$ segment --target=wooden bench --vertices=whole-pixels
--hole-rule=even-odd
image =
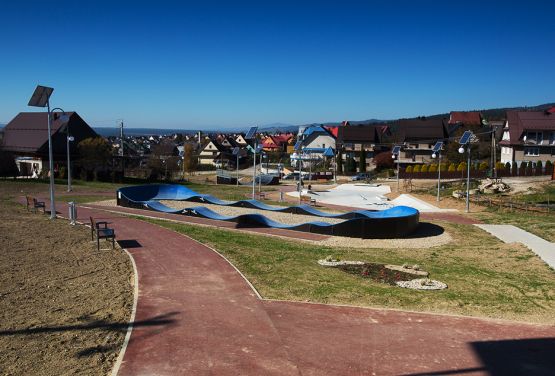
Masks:
[[[316,205],[316,200],[307,195],[301,195],[300,198],[301,203],[305,202],[311,205]]]
[[[39,201],[35,198],[31,196],[26,196],[26,207],[28,211],[32,209],[34,213],[36,213],[38,209],[42,208],[44,214],[45,212],[45,202]]]
[[[108,222],[104,221],[96,221],[90,216],[91,234],[91,240],[95,240],[95,235],[96,233],[97,250],[101,250],[99,244],[100,239],[112,240],[112,247],[115,248],[115,233],[114,229],[108,227]]]

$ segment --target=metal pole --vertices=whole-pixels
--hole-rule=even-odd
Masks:
[[[70,141],[69,124],[69,120],[66,126],[67,132],[67,183],[67,192],[71,192],[72,191],[71,180],[71,172],[70,151]]]
[[[301,204],[301,200],[302,186],[301,181],[302,183],[302,147],[301,150],[299,152],[299,204]]]
[[[261,185],[262,165],[263,155],[261,151],[260,155],[259,160],[260,158],[259,169],[260,173],[259,174],[259,189],[258,189],[260,195],[260,193],[261,191]]]
[[[466,204],[466,211],[468,214],[469,210],[469,206],[470,200],[469,201],[470,182],[470,165],[471,159],[470,161],[471,150],[471,146],[469,142],[467,151],[468,155],[467,164],[467,185]]]
[[[56,217],[55,201],[54,194],[54,173],[53,152],[52,148],[51,127],[51,116],[49,100],[47,100],[48,120],[48,135],[49,155],[50,185],[49,189],[50,193],[50,219],[55,219]]]
[[[236,186],[240,185],[239,184],[238,182],[239,176],[239,151],[237,154],[236,172]]]
[[[256,170],[256,146],[257,148],[256,142],[256,138],[254,142],[254,146],[253,153],[254,151],[253,158],[253,172],[252,191],[252,198],[254,201],[255,197],[255,188]]]
[[[334,152],[334,172],[333,170],[334,174],[334,184],[337,184],[337,177],[336,179],[337,169],[336,155]]]
[[[400,189],[400,179],[399,174],[400,166],[400,162],[399,157],[400,159],[400,154],[399,154],[395,157],[397,157],[397,190],[399,193]]]
[[[438,151],[438,178],[437,197],[437,202],[441,201],[440,200],[440,191],[441,173],[441,152]]]

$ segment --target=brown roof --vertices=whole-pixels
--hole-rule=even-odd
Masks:
[[[507,111],[507,122],[510,139],[508,143],[505,139],[499,144],[509,144],[513,145],[522,143],[520,141],[526,131],[531,130],[536,130],[555,131],[555,114],[543,111]]]
[[[337,139],[338,143],[373,143],[375,144],[380,142],[377,126],[373,125],[346,125],[338,127],[337,132]]]
[[[476,111],[469,111],[465,112],[457,111],[452,111],[450,114],[449,124],[462,123],[466,125],[481,125],[482,118],[480,112]]]
[[[48,117],[46,112],[21,112],[6,125],[2,147],[5,150],[21,153],[43,153],[48,141],[48,125],[47,121]],[[76,143],[85,138],[99,136],[84,121],[76,112],[68,112],[69,120],[70,134],[74,136]],[[54,113],[55,119],[51,125],[53,144],[56,137],[56,144],[60,143],[61,138],[65,141],[65,133],[61,136],[57,133],[60,131],[65,132],[65,125],[59,118],[58,113]],[[57,145],[54,145],[55,153]]]
[[[446,126],[446,119],[436,116],[434,117],[422,117],[410,119],[403,119],[390,123],[395,138],[397,142],[408,142],[425,140],[431,143],[443,139],[448,138],[448,134]]]

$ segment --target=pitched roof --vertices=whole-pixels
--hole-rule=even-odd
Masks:
[[[339,143],[380,143],[380,138],[378,132],[378,126],[374,125],[348,125],[344,126],[338,127],[338,132],[337,139]]]
[[[535,131],[544,130],[555,131],[555,114],[543,111],[507,111],[507,122],[510,139],[508,143],[506,139],[499,143],[502,144],[520,144],[520,141],[526,131],[530,130]]]
[[[21,112],[6,125],[2,145],[4,149],[17,152],[22,152],[37,153],[48,141],[48,114],[45,112]],[[79,139],[76,137],[76,142],[85,137],[99,137],[76,112],[68,112],[69,120],[67,123],[71,129],[78,125],[81,128],[74,131],[69,131],[75,136],[83,136]],[[65,133],[65,123],[60,120],[58,113],[54,113],[54,120],[51,125],[51,133],[53,137],[61,130]]]
[[[391,123],[396,130],[396,142],[402,142],[420,141],[424,140],[432,143],[437,140],[447,138],[448,134],[444,118],[437,116],[433,117],[421,117],[410,119],[401,119]]]
[[[480,125],[482,120],[481,113],[477,111],[468,111],[464,112],[460,111],[453,111],[450,113],[449,124],[462,123],[466,125]]]

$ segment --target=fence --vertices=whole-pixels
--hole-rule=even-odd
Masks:
[[[513,212],[521,211],[522,212],[541,213],[548,214],[555,214],[555,205],[550,202],[549,196],[547,196],[546,204],[529,203],[527,202],[515,201],[505,198],[497,198],[483,197],[478,195],[476,196],[470,196],[470,201],[475,204],[495,208],[506,211]]]
[[[552,175],[553,171],[553,167],[544,169],[526,168],[501,169],[497,170],[497,177],[514,177],[533,176]],[[435,172],[407,172],[400,169],[399,174],[400,179],[437,179],[439,173]],[[441,179],[462,179],[467,177],[467,169],[463,171],[441,171]],[[483,179],[490,176],[490,171],[486,170],[480,170],[470,169],[470,176],[472,178]]]

